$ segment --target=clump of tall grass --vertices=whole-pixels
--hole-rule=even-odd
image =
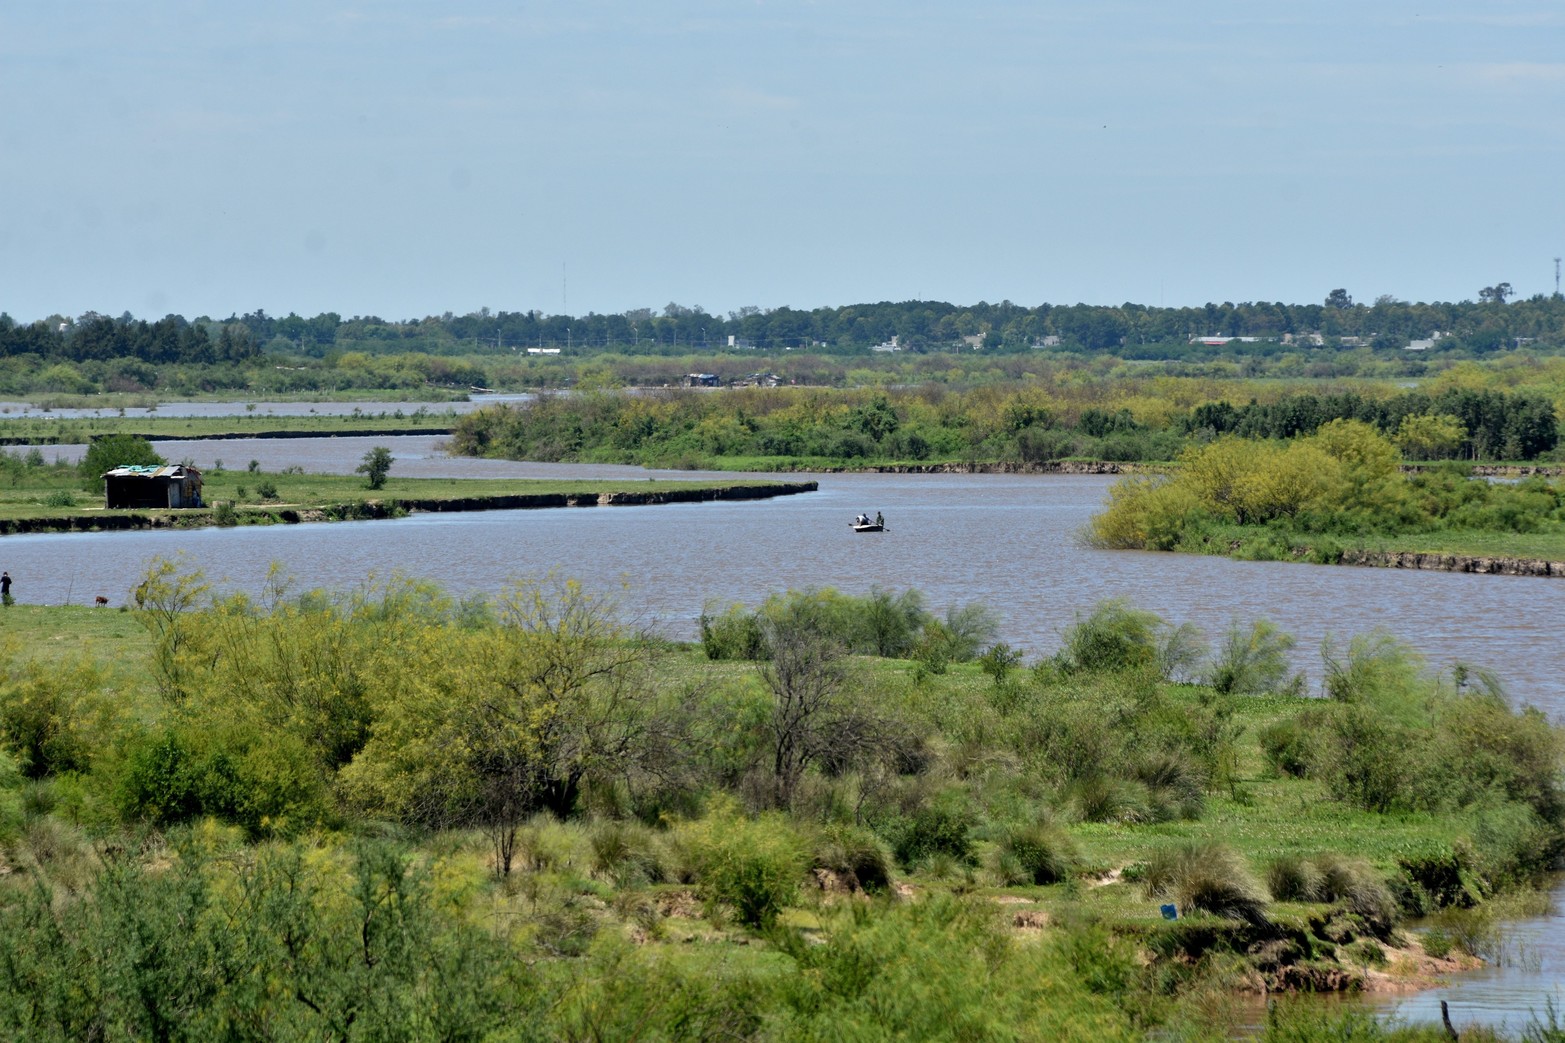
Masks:
[[[620,820],[599,820],[588,829],[588,839],[592,852],[592,870],[596,875],[610,879],[619,887],[661,882],[666,879],[662,847],[654,830],[640,823]]]
[[[1391,890],[1377,872],[1365,862],[1330,853],[1324,853],[1308,858],[1291,855],[1277,859],[1268,866],[1266,877],[1268,889],[1276,900],[1338,904],[1357,916],[1378,935],[1385,936],[1398,920],[1398,907]]]
[[[893,859],[885,844],[873,832],[853,826],[833,824],[822,827],[811,852],[812,868],[832,872],[849,888],[875,894],[888,892],[893,882]]]
[[[1278,775],[1299,778],[1305,777],[1315,756],[1315,743],[1312,730],[1296,719],[1285,719],[1268,725],[1260,731],[1258,738],[1263,754],[1268,764]]]
[[[1148,788],[1155,821],[1189,820],[1198,818],[1204,809],[1207,779],[1203,770],[1185,752],[1172,750],[1155,750],[1142,757],[1132,770],[1134,777]]]
[[[1030,823],[1010,826],[1000,835],[992,859],[992,868],[997,878],[1004,884],[1048,885],[1068,879],[1080,860],[1076,846],[1065,832],[1045,819]]]
[[[1225,846],[1212,842],[1195,842],[1163,850],[1149,860],[1143,880],[1147,896],[1173,901],[1182,912],[1194,910],[1229,919],[1239,919],[1254,924],[1265,924],[1266,892],[1254,878],[1241,857]]]
[[[1146,785],[1138,781],[1101,775],[1093,775],[1074,782],[1066,791],[1068,805],[1082,822],[1136,824],[1156,821],[1151,795]]]
[[[580,826],[563,822],[546,813],[539,813],[518,829],[517,846],[521,867],[532,871],[565,873],[590,865],[590,850],[585,832]]]
[[[1273,861],[1268,867],[1266,873],[1266,886],[1275,900],[1290,902],[1323,902],[1323,875],[1313,860],[1295,855],[1287,855]]]

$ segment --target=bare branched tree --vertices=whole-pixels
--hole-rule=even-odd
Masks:
[[[772,697],[772,710],[766,728],[772,763],[773,799],[778,807],[791,807],[804,773],[813,766],[842,772],[880,749],[885,730],[880,719],[852,695],[849,660],[840,641],[802,617],[787,612],[764,623],[770,658],[757,664],[760,674]]]

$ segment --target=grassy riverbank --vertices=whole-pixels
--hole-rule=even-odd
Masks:
[[[413,511],[455,511],[686,502],[720,499],[758,499],[813,490],[816,483],[744,480],[686,481],[387,478],[382,489],[369,490],[362,477],[256,471],[211,470],[204,473],[204,508],[107,510],[102,495],[83,491],[77,469],[41,464],[14,467],[10,484],[0,484],[0,533],[39,531],[89,531],[97,529],[289,523],[396,516]]]
[[[1182,541],[1174,550],[1222,555],[1247,560],[1289,560],[1321,564],[1387,564],[1396,567],[1420,567],[1402,560],[1415,557],[1428,558],[1425,568],[1449,571],[1500,571],[1500,563],[1565,563],[1565,532],[1527,533],[1480,531],[1445,531],[1397,534],[1329,535],[1292,531],[1279,527],[1212,524]]]
[[[562,581],[457,602],[429,583],[405,579],[346,594],[301,590],[279,573],[261,599],[210,599],[200,574],[154,562],[136,609],[0,608],[0,932],[0,1027],[34,1038],[137,1037],[160,1011],[184,1010],[186,1036],[252,1021],[315,1037],[346,1016],[370,1030],[431,1020],[430,1035],[494,1038],[944,1038],[1224,1040],[1258,992],[1426,985],[1492,950],[1501,918],[1561,843],[1560,732],[1467,680],[1427,678],[1403,649],[1370,641],[1340,655],[1324,700],[1293,695],[1280,634],[1243,627],[1203,658],[1185,634],[1117,604],[1080,619],[1057,656],[1028,665],[997,644],[980,606],[932,615],[914,592],[795,594],[706,616],[701,646],[676,646],[627,631],[607,603]],[[1351,1036],[1284,1009],[1265,1039],[1393,1039],[1378,1028]],[[1436,918],[1421,936],[1404,927],[1412,913]]]

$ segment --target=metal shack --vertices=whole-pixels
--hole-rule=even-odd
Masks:
[[[124,465],[104,473],[107,508],[192,508],[201,506],[202,477],[198,469],[182,465]]]

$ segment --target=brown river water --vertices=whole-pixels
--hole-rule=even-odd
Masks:
[[[1123,598],[1174,623],[1194,623],[1213,641],[1235,620],[1269,619],[1297,639],[1296,661],[1315,683],[1323,645],[1382,628],[1418,649],[1436,670],[1460,661],[1494,670],[1514,697],[1565,721],[1565,652],[1558,638],[1565,619],[1565,582],[1549,579],[1260,562],[1091,548],[1079,536],[1114,480],[1099,476],[826,474],[817,493],[752,502],[416,515],[401,520],[224,529],[9,536],[0,541],[0,564],[12,573],[18,598],[49,603],[88,603],[100,593],[119,605],[154,556],[184,553],[221,586],[258,592],[273,561],[283,564],[302,585],[341,588],[397,572],[436,580],[456,595],[500,590],[508,580],[557,571],[602,591],[622,591],[623,606],[670,637],[691,638],[704,604],[756,603],[776,591],[826,585],[861,594],[873,587],[920,589],[934,610],[977,600],[1001,613],[1003,638],[1035,658],[1057,649],[1061,630],[1104,598]],[[371,445],[391,445],[394,475],[476,477],[699,478],[699,473],[612,466],[526,463],[446,457],[434,436],[158,442],[165,458],[243,470],[251,459],[270,472],[294,465],[308,471],[350,473]],[[885,513],[887,533],[855,534],[848,523],[858,512]],[[44,454],[79,457],[80,446],[51,446]]]
[[[1033,475],[830,475],[815,493],[753,502],[417,515],[400,520],[203,530],[8,536],[0,540],[0,563],[15,579],[14,595],[27,602],[88,604],[100,594],[121,605],[153,556],[184,554],[218,586],[259,593],[271,563],[282,563],[300,586],[342,589],[399,572],[437,581],[454,595],[498,591],[510,580],[555,572],[618,596],[623,613],[674,638],[692,639],[704,604],[757,603],[772,592],[808,587],[920,589],[933,610],[978,600],[1001,614],[1003,638],[1035,659],[1057,649],[1061,630],[1104,598],[1123,598],[1174,623],[1193,623],[1215,642],[1233,620],[1268,619],[1297,639],[1296,662],[1318,690],[1322,646],[1381,628],[1418,649],[1433,670],[1464,662],[1495,671],[1515,700],[1539,706],[1557,721],[1565,720],[1565,580],[1277,563],[1093,549],[1079,535],[1113,483],[1104,477]],[[696,478],[700,473],[448,458],[432,436],[164,442],[157,447],[166,458],[242,470],[254,458],[263,469],[350,473],[373,444],[394,448],[394,476]],[[1439,1000],[1450,999],[1454,1019],[1519,1027],[1550,998],[1565,1010],[1565,923],[1558,894],[1554,913],[1513,926],[1502,965],[1454,980],[1449,987],[1369,1003],[1413,1020],[1439,1019]],[[848,523],[859,512],[884,512],[888,532],[855,535]],[[82,447],[41,447],[46,455],[78,456]]]

